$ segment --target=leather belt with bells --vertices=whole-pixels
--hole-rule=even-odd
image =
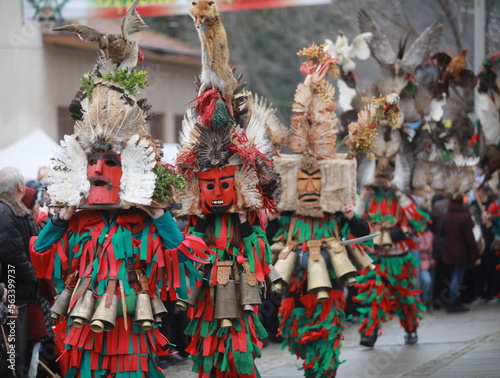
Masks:
[[[244,261],[242,265],[243,265],[244,271],[246,275],[246,278],[248,285],[252,286],[256,286],[257,284],[257,280],[254,272],[251,272],[250,267],[250,265],[248,261]]]
[[[311,240],[306,242],[307,245],[309,250],[309,254],[310,258],[314,261],[319,261],[321,257],[321,249],[322,241],[320,240]]]
[[[280,252],[278,256],[278,259],[286,259],[286,258],[291,251],[294,250],[294,249],[298,243],[299,242],[287,242]]]
[[[326,241],[333,252],[337,253],[341,253],[342,252],[344,248],[340,243],[338,239],[334,237],[332,237],[327,239],[326,240]]]
[[[229,281],[231,273],[232,267],[232,261],[218,261],[217,264],[217,283],[223,285],[227,284]]]

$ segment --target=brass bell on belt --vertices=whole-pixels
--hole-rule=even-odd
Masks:
[[[89,323],[91,319],[95,304],[95,298],[93,295],[92,291],[87,289],[84,294],[76,303],[73,309],[70,314],[69,318],[72,319],[72,325],[76,328],[82,328],[85,323]]]
[[[307,287],[307,291],[311,294],[316,294],[318,301],[323,301],[328,299],[329,297],[328,291],[332,288],[332,286],[325,259],[320,255],[315,260],[311,257],[308,258],[308,264]]]
[[[366,268],[371,271],[375,269],[375,264],[374,266],[373,261],[370,256],[366,253],[362,251],[357,248],[353,248],[346,246],[347,253],[350,259],[354,264],[358,271],[362,270]]]
[[[274,266],[275,265],[269,264],[269,267],[271,271],[266,275],[265,280],[266,278],[266,283],[270,289],[269,290],[273,293],[277,293],[277,294],[281,293],[283,288],[282,279],[281,275],[278,272]]]
[[[51,310],[51,319],[56,320],[61,316],[66,316],[69,305],[73,291],[65,287],[63,291],[58,295],[56,300],[52,306],[50,310]]]
[[[102,297],[100,302],[97,308],[92,317],[90,327],[93,332],[99,333],[105,331],[109,331],[114,329],[116,321],[118,305],[118,298],[116,294],[109,294],[107,291]],[[107,299],[109,295],[112,295],[109,307],[106,306]]]
[[[379,234],[373,240],[375,247],[384,248],[385,250],[389,250],[392,246],[393,242],[388,229],[382,229]]]
[[[251,285],[247,280],[247,273],[243,272],[240,275],[240,282],[239,286],[240,290],[240,305],[244,307],[244,312],[253,312],[253,306],[258,305],[262,303],[259,286],[258,282],[255,279],[255,284]]]
[[[237,287],[236,282],[231,279],[225,284],[217,284],[216,289],[214,319],[223,319],[221,326],[223,328],[231,327],[232,323],[229,319],[236,318],[240,318],[241,315]]]
[[[155,295],[153,299],[151,299],[151,305],[154,318],[154,323],[158,325],[162,323],[162,318],[168,314],[168,311],[164,305],[164,304],[160,297],[156,294]]]
[[[179,298],[177,302],[176,303],[176,307],[183,311],[187,311],[189,306],[196,306],[199,297],[202,289],[202,286],[197,287],[195,286],[192,286],[188,287],[188,295],[187,299],[183,298]]]
[[[139,293],[137,296],[136,308],[135,309],[134,322],[140,325],[146,331],[152,329],[152,324],[154,321],[154,317],[151,304],[150,298],[148,293]]]
[[[284,284],[289,285],[295,266],[297,258],[297,254],[295,250],[294,250],[287,244],[283,249],[278,259],[275,263],[275,268],[278,273],[281,277]],[[283,254],[285,257],[282,258]]]
[[[329,247],[328,250],[332,266],[335,272],[336,277],[342,282],[350,286],[356,282],[355,277],[357,273],[356,269],[349,259],[346,251],[344,246],[340,245],[337,239],[331,238],[326,240]]]

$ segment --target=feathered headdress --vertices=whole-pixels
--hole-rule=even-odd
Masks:
[[[186,182],[169,167],[161,163],[162,151],[161,141],[154,141],[147,132],[146,125],[150,118],[149,111],[151,107],[145,99],[136,100],[137,89],[147,87],[146,72],[130,68],[122,69],[101,51],[93,71],[88,71],[82,78],[82,87],[70,105],[71,117],[76,120],[73,135],[66,135],[53,160],[53,170],[48,189],[51,195],[51,199],[55,205],[79,205],[89,194],[90,184],[87,178],[87,156],[93,153],[110,151],[120,155],[123,172],[120,183],[120,197],[123,208],[133,204],[154,205],[157,201],[159,206],[164,206],[172,200],[172,190],[176,187],[182,189]],[[132,44],[131,49],[138,49],[137,44]],[[134,56],[137,65],[137,50]],[[128,16],[136,13],[129,11]]]
[[[186,111],[180,136],[180,148],[176,162],[177,170],[187,178],[189,183],[188,190],[178,197],[183,206],[178,215],[200,215],[202,211],[200,203],[200,192],[197,175],[201,171],[207,171],[213,168],[219,169],[229,166],[237,166],[235,177],[237,200],[229,212],[256,211],[263,209],[275,210],[281,193],[281,179],[275,171],[272,160],[276,152],[274,146],[278,137],[283,136],[284,127],[275,115],[275,110],[264,101],[256,96],[252,98],[242,91],[245,85],[239,84],[233,97],[240,103],[232,116],[218,89],[214,88],[206,91],[196,99],[196,106]]]
[[[354,199],[356,186],[356,161],[352,159],[347,159],[347,155],[337,153],[337,121],[334,102],[335,88],[324,78],[331,73],[335,78],[338,74],[336,62],[325,49],[324,44],[319,46],[313,44],[299,52],[298,56],[306,56],[307,60],[301,65],[301,72],[307,75],[305,81],[298,85],[295,95],[292,110],[295,114],[291,118],[291,133],[289,147],[294,154],[283,154],[274,159],[275,165],[283,180],[284,191],[280,207],[281,211],[294,211],[313,216],[323,216],[323,211],[332,213],[343,210],[345,202]],[[321,173],[321,191],[320,208],[308,209],[302,209],[299,205],[297,186],[297,180],[299,169],[308,169],[314,166],[319,166]]]

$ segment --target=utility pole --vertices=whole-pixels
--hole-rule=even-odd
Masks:
[[[479,69],[482,65],[482,61],[485,55],[485,19],[486,15],[485,8],[485,4],[486,0],[474,0],[475,7],[474,18],[474,71],[477,73]]]

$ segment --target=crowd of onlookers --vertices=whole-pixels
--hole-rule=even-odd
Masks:
[[[37,180],[25,182],[21,171],[17,168],[7,167],[0,170],[0,284],[0,323],[3,328],[0,358],[4,361],[9,358],[6,348],[6,324],[9,316],[16,316],[15,329],[16,377],[38,376],[45,377],[58,372],[56,359],[62,351],[56,348],[50,315],[50,307],[56,294],[51,280],[37,278],[29,257],[29,246],[30,238],[37,235],[52,215],[47,190],[49,168],[41,166]],[[426,231],[414,237],[420,249],[413,251],[420,260],[419,274],[420,298],[428,309],[444,309],[448,312],[463,312],[470,309],[463,304],[497,303],[500,289],[499,250],[491,225],[491,216],[487,211],[489,205],[496,201],[496,197],[488,187],[478,187],[469,198],[436,193],[428,203],[414,196],[416,203],[429,213],[431,221]],[[183,350],[188,344],[187,336],[182,332],[188,323],[186,314],[179,311],[173,302],[165,302],[169,313],[161,330],[176,347],[179,353],[157,359],[157,363],[162,367],[187,361],[187,355]],[[270,336],[266,341],[281,342],[277,332],[277,311],[280,301],[279,297],[267,297],[261,306],[262,321]],[[348,288],[346,313],[356,319],[356,304],[351,299],[355,294],[355,288]],[[15,278],[15,296],[7,297],[9,290],[5,285],[9,280],[9,273]],[[0,364],[0,377],[9,377],[10,372],[5,364]],[[179,219],[179,227],[183,228],[184,223]],[[15,267],[10,273],[8,267]]]

